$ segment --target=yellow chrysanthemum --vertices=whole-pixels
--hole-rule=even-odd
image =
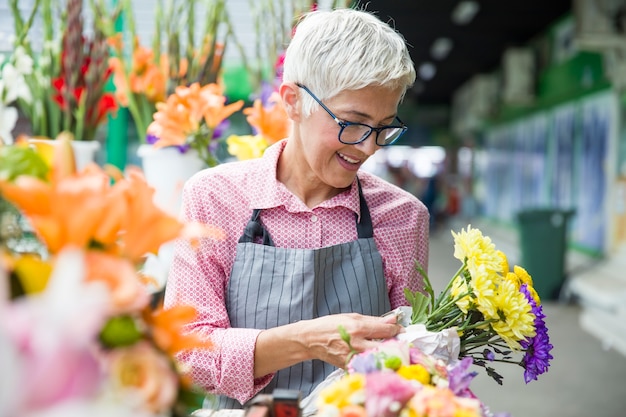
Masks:
[[[453,282],[451,286],[450,292],[451,296],[455,299],[459,297],[463,294],[467,294],[469,290],[466,282],[463,277],[457,277]],[[456,304],[463,313],[467,314],[470,307],[471,300],[470,295],[466,295],[456,302]]]
[[[479,229],[473,229],[469,225],[466,232],[463,228],[459,234],[452,232],[455,241],[454,250],[454,257],[464,262],[466,259],[468,267],[476,268],[482,265],[489,271],[500,272],[501,268],[501,259],[496,250],[494,245],[489,237],[484,237]]]
[[[500,250],[496,250],[497,255],[500,257],[500,265],[501,269],[500,273],[503,275],[507,274],[510,271],[509,266],[508,260],[506,254]]]
[[[521,285],[526,284],[529,292],[537,305],[541,305],[541,301],[539,296],[534,287],[533,280],[529,273],[522,267],[515,265],[514,268],[514,273],[518,279]]]
[[[474,296],[474,301],[479,311],[480,311],[485,315],[496,315],[496,310],[494,298],[496,294],[496,289],[501,277],[495,271],[487,269],[486,265],[481,265],[474,267],[467,266],[472,278],[470,283]]]
[[[515,264],[513,271],[519,278],[522,284],[526,284],[529,286],[533,286],[533,281],[529,273],[523,267],[516,265]]]
[[[357,398],[362,398],[365,385],[365,375],[361,374],[349,374],[339,380],[331,385],[323,389],[320,393],[317,401],[320,408],[327,405],[331,405],[340,408],[353,404],[358,403]]]
[[[516,287],[519,291],[519,289],[521,285],[521,281],[519,277],[513,272],[509,272],[505,275],[505,279],[512,282]]]
[[[502,280],[499,285],[494,300],[497,311],[497,315],[485,315],[487,319],[495,319],[496,321],[492,323],[492,327],[510,348],[517,350],[521,349],[519,342],[526,338],[535,336],[535,328],[534,324],[535,316],[531,311],[531,306],[528,302],[524,294],[517,289],[514,283],[508,280]]]
[[[397,374],[402,377],[408,380],[414,380],[420,382],[422,385],[426,385],[430,384],[431,378],[430,372],[423,366],[419,364],[412,364],[414,365],[403,366],[398,369]]]
[[[263,136],[259,135],[251,136],[253,135],[232,135],[227,138],[226,142],[228,147],[228,152],[239,160],[247,160],[261,157],[268,146],[267,142]]]

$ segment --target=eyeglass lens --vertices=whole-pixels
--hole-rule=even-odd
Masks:
[[[344,127],[343,128],[340,134],[340,141],[347,144],[352,144],[361,142],[371,133],[375,135],[377,133],[365,125],[355,124],[351,124]],[[386,145],[393,142],[403,133],[403,129],[398,127],[391,127],[380,130],[376,138],[377,145]]]

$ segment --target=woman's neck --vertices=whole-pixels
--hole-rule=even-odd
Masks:
[[[286,188],[301,200],[307,207],[312,208],[334,197],[344,191],[343,189],[334,188],[323,182],[308,168],[308,164],[300,152],[294,152],[292,143],[290,147],[289,139],[279,159],[277,169],[277,180],[284,184]]]

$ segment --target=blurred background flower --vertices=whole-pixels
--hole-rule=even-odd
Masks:
[[[203,86],[196,82],[187,87],[182,86],[176,87],[175,92],[169,96],[165,103],[157,103],[157,111],[153,116],[154,120],[148,127],[148,142],[159,148],[171,146],[177,146],[183,151],[189,148],[197,152],[199,157],[210,167],[217,165],[219,162],[215,156],[215,151],[217,144],[215,140],[219,138],[225,126],[223,125],[231,115],[242,108],[244,102],[240,100],[226,105],[227,98],[223,94],[222,87],[215,83],[207,84]]]
[[[54,138],[63,130],[72,133],[76,140],[95,140],[97,131],[110,113],[115,112],[117,106],[112,94],[105,91],[105,85],[113,70],[108,63],[108,48],[104,34],[96,23],[105,13],[104,9],[93,6],[94,24],[90,31],[92,35],[88,38],[83,21],[83,0],[68,0],[63,6],[51,0],[39,0],[25,18],[18,7],[18,0],[9,0],[15,26],[15,53],[26,55],[34,62],[33,70],[23,74],[33,100],[18,97],[17,104],[30,123],[31,132],[19,132],[43,137]],[[37,16],[43,20],[43,48],[39,51],[33,51],[29,33]]]
[[[27,223],[18,223],[17,227],[28,227],[40,244],[33,250],[9,240],[0,240],[0,352],[10,357],[12,365],[0,377],[1,386],[17,386],[15,392],[0,403],[0,415],[99,415],[103,409],[120,416],[184,416],[200,406],[204,393],[197,391],[178,364],[176,356],[180,351],[211,348],[210,342],[185,334],[184,325],[195,318],[195,309],[188,307],[163,310],[154,294],[160,290],[142,268],[147,254],[156,252],[162,243],[175,239],[221,238],[221,231],[202,225],[180,223],[176,218],[158,209],[151,200],[153,192],[139,171],[129,171],[125,175],[113,168],[90,165],[80,172],[75,172],[71,142],[66,134],[51,142],[37,142],[34,146],[22,140],[0,149],[0,197],[23,215]],[[1,205],[0,225],[4,225],[5,205]]]
[[[145,142],[148,126],[152,121],[152,116],[156,111],[156,103],[165,101],[167,96],[173,93],[178,86],[189,86],[196,83],[202,86],[219,82],[222,61],[227,39],[234,39],[234,35],[225,5],[225,0],[214,1],[206,4],[206,11],[203,19],[198,19],[196,13],[198,1],[194,0],[182,2],[168,1],[164,4],[160,1],[156,3],[155,22],[152,47],[142,46],[136,33],[133,12],[130,0],[121,0],[118,4],[118,10],[123,12],[128,28],[124,36],[115,29],[116,22],[114,18],[101,20],[115,55],[108,60],[115,69],[114,83],[119,104],[128,109],[133,119],[141,143]],[[198,40],[195,33],[197,20],[204,22],[203,36]],[[99,0],[100,7],[104,8],[103,0]]]
[[[270,90],[268,94],[262,95],[262,97],[254,100],[253,106],[243,109],[247,121],[251,127],[254,135],[230,135],[226,140],[228,148],[228,152],[240,160],[250,159],[260,157],[266,148],[278,141],[285,138],[289,135],[291,127],[291,121],[288,117],[284,108],[281,97],[276,91]]]

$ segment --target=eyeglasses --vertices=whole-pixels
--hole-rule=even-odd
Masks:
[[[304,90],[329,114],[340,127],[338,135],[338,139],[341,143],[353,145],[363,142],[370,136],[372,132],[376,132],[376,136],[375,141],[378,146],[387,146],[391,145],[395,142],[405,133],[408,128],[398,117],[394,118],[401,124],[398,126],[390,125],[377,128],[365,124],[346,121],[341,120],[335,116],[331,110],[325,105],[305,86],[300,84],[295,84]]]

